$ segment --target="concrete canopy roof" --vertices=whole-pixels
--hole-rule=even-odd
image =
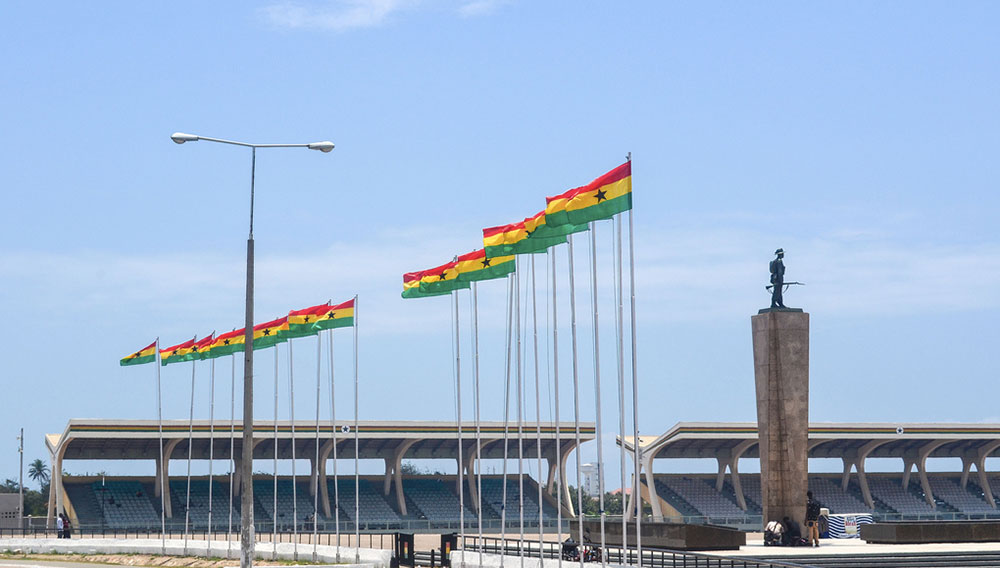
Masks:
[[[866,456],[874,458],[908,458],[917,456],[921,449],[933,444],[937,445],[927,457],[961,457],[973,454],[985,449],[992,455],[1000,442],[1000,424],[936,423],[820,423],[809,423],[809,458],[842,458],[873,442],[879,442]],[[677,424],[658,437],[640,436],[640,451],[646,455],[653,451],[653,458],[713,458],[732,450],[748,441],[757,441],[758,435],[756,423],[748,422],[733,423],[715,422],[683,422]],[[740,455],[751,458],[759,458],[758,447],[754,442]],[[634,451],[634,439],[626,436],[624,443],[627,450]]]

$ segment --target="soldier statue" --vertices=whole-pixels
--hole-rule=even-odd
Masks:
[[[771,308],[785,308],[782,295],[784,286],[784,278],[785,268],[782,260],[784,255],[783,249],[780,248],[775,251],[776,258],[771,261],[769,265],[772,296],[771,301]]]

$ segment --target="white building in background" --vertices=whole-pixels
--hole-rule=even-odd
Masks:
[[[585,494],[591,497],[597,497],[600,495],[599,476],[598,476],[600,468],[598,464],[587,463],[582,465],[580,470],[582,478],[582,489]]]

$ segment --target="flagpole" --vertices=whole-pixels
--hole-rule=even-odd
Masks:
[[[278,407],[279,385],[278,375],[279,367],[278,347],[274,344],[274,414],[273,435],[274,439],[273,446],[273,482],[272,537],[272,560],[277,560],[277,533],[278,529],[277,524],[278,464]]]
[[[591,284],[593,316],[594,364],[594,372],[597,452],[598,470],[599,511],[600,517],[601,559],[602,567],[607,565],[604,551],[606,544],[606,537],[605,524],[606,520],[603,451],[602,434],[601,384],[600,377],[599,334],[597,272],[597,257],[596,222],[590,222],[591,248]]]
[[[577,329],[575,301],[574,250],[573,237],[571,233],[568,237],[568,252],[571,324],[572,367],[574,398],[575,457],[576,464],[577,490],[578,543],[581,547],[579,563],[582,568],[584,563],[583,544],[584,517],[583,510],[583,496],[581,478],[581,462],[580,447],[581,443],[579,385],[579,375],[577,349]]]
[[[340,549],[341,539],[340,531],[339,502],[338,453],[338,447],[336,417],[335,381],[334,366],[334,342],[333,331],[332,329],[327,332],[328,339],[329,355],[329,374],[331,409],[331,416],[333,447],[332,453],[333,457],[334,495],[335,499],[334,504],[336,547],[336,562],[341,563]]]
[[[320,434],[321,390],[321,377],[322,341],[320,332],[316,333],[317,340],[316,395],[316,420],[315,443],[314,472],[315,477],[314,494],[313,533],[312,537],[313,541],[313,545],[312,562],[316,563],[318,555],[318,528],[319,514],[318,503],[320,492],[319,480],[320,462]]]
[[[165,540],[165,509],[167,485],[166,481],[169,471],[169,464],[164,462],[162,408],[161,379],[160,366],[161,368],[161,359],[159,343],[159,337],[156,338],[155,357],[157,396],[158,430],[160,465],[161,470],[159,473],[161,500],[161,554],[166,555]]]
[[[477,511],[479,567],[482,566],[483,544],[482,477],[481,454],[480,392],[479,375],[478,313],[477,282],[473,281],[471,285],[472,315],[473,369],[475,404],[476,447],[475,470],[477,489]]]
[[[562,471],[560,411],[558,363],[558,327],[556,293],[557,282],[556,261],[556,252],[554,247],[550,247],[548,253],[551,258],[552,303],[553,363],[553,372],[555,408],[554,418],[556,435],[555,440],[556,470],[558,475],[557,498],[557,539],[560,547],[557,556],[557,562],[558,568],[562,568],[562,555],[561,551],[562,539],[562,499],[566,481],[563,477]]]
[[[636,544],[640,568],[642,563],[641,529],[642,511],[642,502],[640,490],[640,454],[641,448],[639,434],[639,404],[636,341],[635,273],[634,256],[634,230],[632,210],[630,208],[628,217],[629,223],[629,258],[630,282],[631,361],[633,418],[633,431],[634,449],[633,453],[634,465],[634,482],[635,500],[637,508],[636,521]],[[629,162],[632,156],[629,152]]]
[[[227,537],[227,560],[231,557],[232,540],[231,536],[232,530],[233,504],[234,496],[234,477],[237,464],[234,451],[235,445],[235,353],[231,353],[231,400],[230,457],[232,464],[230,473],[229,494],[229,503]]]
[[[294,405],[293,353],[292,340],[290,337],[288,343],[288,372],[289,390],[290,394],[289,399],[289,407],[290,413],[289,418],[291,425],[291,451],[293,510],[292,526],[293,538],[293,560],[298,561],[298,539],[297,526],[298,522],[297,511],[297,498],[296,457],[296,447]]]
[[[355,450],[354,454],[355,464],[355,540],[356,544],[355,553],[355,563],[360,564],[360,537],[359,490],[359,391],[358,330],[358,297],[356,294],[354,306],[355,313],[354,320],[353,364],[354,376],[354,434]]]
[[[457,455],[458,459],[458,481],[460,533],[459,546],[464,546],[465,527],[464,504],[464,480],[463,471],[464,467],[463,454],[462,403],[461,388],[460,347],[460,333],[459,310],[458,290],[452,291],[454,312],[454,322],[455,372],[456,398],[457,404],[456,409],[458,445]],[[465,566],[464,553],[461,565]]]
[[[624,561],[627,565],[628,533],[625,486],[626,482],[625,423],[624,349],[623,340],[624,331],[623,308],[622,220],[621,215],[617,215],[614,220],[615,232],[613,236],[615,256],[616,316],[617,373],[619,413],[620,466],[622,517],[622,540],[625,557]]]
[[[541,447],[542,436],[541,427],[540,381],[538,347],[537,295],[535,265],[535,257],[531,255],[531,286],[533,330],[533,348],[535,383],[536,419],[536,447],[537,467],[538,511],[539,553],[540,562],[543,557],[542,546],[544,540],[543,527],[543,493],[541,481],[542,460]]]
[[[191,469],[193,434],[194,393],[195,383],[195,371],[196,361],[192,359],[191,390],[189,428],[189,436],[187,452],[187,486],[185,510],[185,522],[183,548],[183,552],[186,557],[188,546],[189,522],[190,496],[191,478]],[[196,342],[197,337],[193,338]]]
[[[523,360],[521,320],[521,290],[520,271],[516,271],[515,278],[517,285],[515,289],[515,335],[516,339],[515,358],[516,364],[515,368],[516,388],[517,420],[518,444],[518,495],[519,517],[519,547],[520,567],[524,568],[524,498],[523,479],[524,475],[523,466],[523,410],[524,406],[523,397],[524,392],[523,381]]]
[[[500,566],[503,568],[506,551],[506,522],[508,478],[509,424],[509,411],[512,339],[513,329],[513,290],[514,284],[513,279],[516,275],[516,268],[515,274],[508,276],[507,315],[507,325],[505,341],[505,383],[504,406],[504,420],[503,457],[502,476],[503,480],[502,489],[501,520],[501,548]]]
[[[210,423],[209,452],[209,476],[208,521],[208,540],[211,541],[211,538],[213,526],[212,522],[213,504],[213,472],[214,450],[214,406],[215,384],[215,358],[210,360]]]

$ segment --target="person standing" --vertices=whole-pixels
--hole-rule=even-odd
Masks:
[[[61,539],[63,536],[64,523],[62,514],[61,513],[56,516],[56,524],[57,538]]]
[[[819,547],[819,528],[820,504],[814,500],[813,495],[811,491],[807,491],[806,517],[807,535],[809,545],[815,547]]]

